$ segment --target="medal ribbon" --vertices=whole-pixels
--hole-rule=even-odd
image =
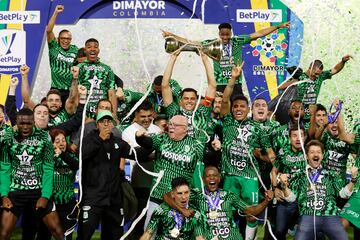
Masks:
[[[228,43],[229,44],[223,44],[223,50],[224,52],[223,56],[229,56],[227,57],[231,58],[232,54],[231,39]]]
[[[163,100],[161,96],[160,98],[160,96],[156,94],[157,100],[158,107],[159,106],[163,106]]]
[[[212,198],[210,192],[207,191],[209,190],[205,190],[207,199],[207,202],[210,210],[216,210],[218,208],[220,201],[220,195],[219,190],[217,190],[214,198]]]
[[[312,183],[316,183],[320,175],[321,175],[322,169],[318,170],[317,171],[315,174],[313,174],[310,176],[309,177]]]
[[[180,213],[175,210],[173,210],[173,215],[172,213],[175,223],[175,228],[177,229],[181,229],[183,222],[183,217]]]

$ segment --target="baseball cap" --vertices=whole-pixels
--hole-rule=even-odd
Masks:
[[[96,122],[97,122],[102,119],[105,118],[109,118],[113,120],[113,117],[111,112],[107,110],[101,110],[103,111],[99,111],[97,114],[96,118]]]

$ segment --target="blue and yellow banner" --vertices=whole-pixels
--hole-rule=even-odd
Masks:
[[[59,15],[56,24],[76,24],[79,19],[101,19],[142,18],[179,18],[186,19],[191,17],[203,20],[204,24],[219,24],[226,21],[232,25],[234,34],[250,34],[270,26],[277,25],[283,22],[291,21],[291,29],[280,29],[267,36],[252,42],[243,48],[243,58],[246,63],[244,74],[251,100],[260,95],[269,100],[275,97],[278,93],[277,87],[287,78],[286,67],[300,64],[303,33],[303,25],[300,19],[286,6],[279,0],[216,0],[206,1],[204,6],[203,1],[197,1],[194,7],[194,1],[182,0],[173,1],[157,0],[124,0],[114,1],[92,0],[58,0],[50,1],[28,0],[10,0],[8,1],[0,1],[0,29],[17,30],[26,32],[26,62],[31,68],[29,79],[30,84],[34,83],[39,66],[41,51],[46,41],[44,36],[47,22],[56,5],[60,4],[64,5],[66,11]],[[0,86],[0,104],[4,104],[12,74],[20,78],[16,71],[1,73]],[[11,51],[11,41],[15,38],[11,33],[6,36],[0,36],[0,53]],[[21,105],[21,99],[20,88],[17,88],[17,104]],[[4,67],[0,55],[0,68]],[[214,33],[215,38],[218,33]]]

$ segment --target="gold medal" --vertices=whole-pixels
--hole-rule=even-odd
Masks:
[[[216,219],[217,219],[218,215],[217,211],[215,210],[210,210],[209,213],[209,218],[213,220]]]
[[[171,237],[176,238],[180,235],[180,233],[179,229],[175,228],[173,228],[170,232]]]

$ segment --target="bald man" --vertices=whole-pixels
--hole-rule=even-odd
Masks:
[[[154,172],[159,172],[164,169],[164,175],[157,186],[152,193],[150,197],[150,201],[144,228],[146,229],[153,211],[163,202],[163,195],[171,190],[171,179],[178,177],[184,177],[189,182],[191,182],[197,162],[202,161],[205,145],[199,141],[192,137],[188,136],[188,123],[187,118],[181,115],[175,115],[169,120],[168,129],[168,133],[163,134],[150,137],[146,136],[145,130],[140,130],[136,132],[136,140],[139,145],[151,150],[155,150]],[[155,177],[152,184],[153,187],[157,179]]]

